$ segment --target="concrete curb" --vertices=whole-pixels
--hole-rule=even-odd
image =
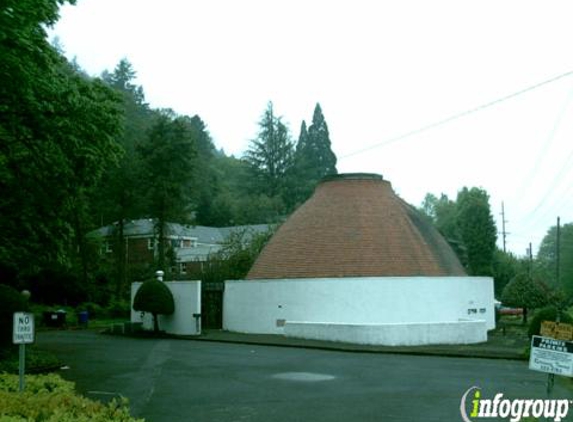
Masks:
[[[414,346],[410,347],[400,346],[373,346],[299,339],[276,336],[276,338],[258,338],[254,335],[243,335],[234,333],[223,336],[212,336],[205,334],[198,336],[172,336],[177,339],[212,342],[262,346],[284,347],[356,353],[402,354],[416,356],[424,356],[447,357],[513,360],[528,360],[523,352],[510,349],[488,350],[486,345],[478,349],[471,346]]]

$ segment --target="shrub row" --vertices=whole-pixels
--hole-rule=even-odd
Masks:
[[[140,422],[144,419],[135,419],[129,413],[127,399],[115,400],[107,404],[91,400],[75,393],[73,383],[65,380],[55,374],[32,376],[26,376],[26,390],[22,393],[17,392],[19,380],[17,375],[0,374],[0,422],[27,422],[32,421],[61,422],[102,422],[107,421],[130,422]]]
[[[539,335],[542,321],[556,321],[557,315],[557,309],[554,307],[548,307],[538,310],[529,325],[528,334],[530,337],[534,335]],[[570,324],[573,323],[573,317],[567,312],[562,312],[560,316],[560,320],[561,322]]]

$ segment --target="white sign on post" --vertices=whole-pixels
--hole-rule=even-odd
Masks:
[[[564,376],[573,377],[573,342],[561,340],[556,340],[551,338],[538,336],[533,336],[531,346],[531,350],[529,368],[533,370]]]
[[[34,315],[30,313],[17,312],[13,314],[13,344],[29,344],[34,342],[35,331],[34,328]]]

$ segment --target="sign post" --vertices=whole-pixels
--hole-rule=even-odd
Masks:
[[[25,387],[25,381],[24,377],[25,371],[25,345],[33,343],[35,334],[34,325],[34,315],[29,313],[19,312],[13,314],[13,344],[19,344],[19,391],[22,392]]]
[[[555,339],[547,337],[533,336],[532,339],[529,365],[529,369],[547,373],[549,374],[547,386],[547,392],[549,396],[552,390],[555,375],[573,377],[573,342],[569,341]]]
[[[566,342],[565,344],[570,343],[573,339],[573,325],[560,322],[560,316],[558,313],[556,322],[550,321],[542,321],[540,331],[541,338],[546,339],[545,346],[549,344],[548,340],[562,340]],[[550,395],[553,388],[555,376],[558,372],[548,372],[547,389],[547,394]],[[565,347],[571,349],[571,347],[566,345]],[[569,351],[573,354],[573,349]],[[533,350],[533,341],[532,343],[532,352]],[[530,369],[535,369],[530,366]]]

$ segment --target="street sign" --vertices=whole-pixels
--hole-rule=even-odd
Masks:
[[[529,364],[529,369],[552,374],[573,377],[573,342],[538,336],[533,336],[532,338],[530,359]]]
[[[30,313],[18,312],[13,314],[13,344],[29,344],[34,342],[34,315]]]
[[[564,340],[568,341],[573,340],[573,325],[565,323],[556,322],[550,321],[544,321],[541,323],[540,334],[544,337],[548,337],[560,340]]]

